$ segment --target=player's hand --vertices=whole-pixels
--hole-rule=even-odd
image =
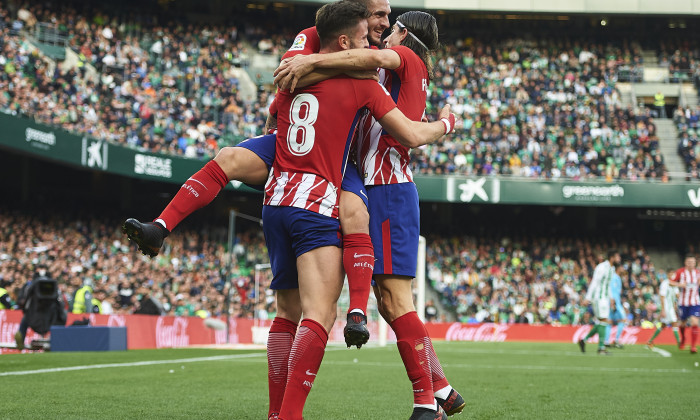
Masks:
[[[455,114],[451,113],[451,108],[449,104],[446,104],[442,109],[439,114],[439,120],[445,124],[445,134],[449,134],[449,133],[453,132],[456,124],[456,118]]]
[[[345,71],[346,75],[352,78],[359,79],[371,79],[378,82],[379,78],[378,71],[374,70],[355,70],[351,71]]]
[[[304,55],[298,55],[284,59],[273,73],[274,77],[274,83],[281,90],[289,89],[292,93],[300,79],[314,70],[314,64],[316,60],[314,59],[313,55],[306,56]]]

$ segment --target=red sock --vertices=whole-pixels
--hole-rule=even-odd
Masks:
[[[436,354],[432,345],[432,341],[430,341],[430,351],[428,354],[430,364],[433,392],[438,391],[450,385],[444,373],[438,358]]]
[[[686,327],[683,325],[682,324],[679,328],[680,336],[680,345],[683,346],[684,346],[685,342],[685,333]]]
[[[432,406],[434,403],[434,397],[432,383],[431,365],[429,356],[431,344],[425,327],[418,317],[416,312],[412,311],[394,320],[391,324],[397,338],[397,346],[407,372],[409,379],[413,385],[414,401],[414,405]]]
[[[691,348],[695,348],[698,336],[699,331],[697,326],[692,326],[691,329]]]
[[[297,333],[290,353],[288,369],[288,379],[280,412],[279,420],[301,420],[305,403],[319,369],[323,358],[328,337],[326,330],[318,323],[310,319],[303,319]]]
[[[165,228],[171,231],[186,217],[195,211],[207,205],[218,195],[219,191],[225,187],[229,180],[219,164],[212,160],[207,163],[204,167],[189,178],[181,187],[181,188],[156,220],[160,220],[165,224]]]
[[[279,413],[281,408],[288,376],[288,366],[290,353],[297,329],[297,324],[284,318],[276,317],[271,325],[268,337],[267,346],[268,370],[269,406],[268,417],[273,413]]]
[[[349,296],[349,310],[361,309],[366,316],[374,264],[374,254],[371,239],[368,234],[359,233],[343,235],[343,265],[348,278]]]

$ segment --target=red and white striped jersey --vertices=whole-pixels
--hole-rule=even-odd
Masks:
[[[684,267],[679,269],[676,271],[672,280],[675,282],[684,283],[688,286],[684,288],[680,288],[680,296],[678,300],[678,306],[693,306],[700,305],[700,297],[698,289],[700,282],[700,270],[696,269],[688,270]]]
[[[338,219],[338,206],[339,192],[355,129],[361,110],[366,107],[379,119],[397,106],[380,83],[370,80],[358,80],[345,77],[335,77],[296,91],[293,95],[286,91],[279,91],[276,98],[278,128],[276,142],[275,159],[265,189],[264,205],[287,206],[300,208]]]
[[[409,148],[405,147],[384,131],[377,121],[371,115],[365,114],[358,129],[358,152],[357,160],[365,185],[380,185],[413,182],[412,175],[409,165],[410,161]],[[428,82],[428,73],[426,67],[420,58],[409,48],[402,46],[398,46],[390,48],[398,53],[401,59],[401,65],[395,70],[380,70],[380,81],[390,93],[400,110],[410,119],[414,121],[420,121],[425,114],[425,110]]]

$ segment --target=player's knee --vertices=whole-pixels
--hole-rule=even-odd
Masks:
[[[405,296],[398,295],[387,290],[382,290],[382,301],[380,313],[387,322],[393,322],[394,320],[407,313],[415,310],[412,301],[407,300]]]
[[[344,234],[357,233],[369,233],[369,214],[363,201],[357,197],[354,199],[348,199],[344,200],[339,207],[339,213],[340,221]],[[349,195],[354,196],[352,193],[345,193]]]
[[[214,159],[214,160],[221,168],[230,180],[237,179],[237,170],[240,166],[239,157],[239,148],[228,146],[221,149]]]

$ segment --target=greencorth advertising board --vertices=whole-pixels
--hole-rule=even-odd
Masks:
[[[700,184],[695,183],[607,182],[593,180],[589,182],[529,180],[497,177],[421,176],[416,176],[415,180],[421,201],[436,202],[579,206],[642,207],[691,209],[700,208]],[[141,179],[177,183],[181,183],[204,165],[205,161],[144,152],[94,139],[69,133],[57,128],[35,123],[31,120],[7,115],[0,113],[0,146],[69,164]],[[231,182],[227,188],[245,191],[256,191],[238,182]]]

